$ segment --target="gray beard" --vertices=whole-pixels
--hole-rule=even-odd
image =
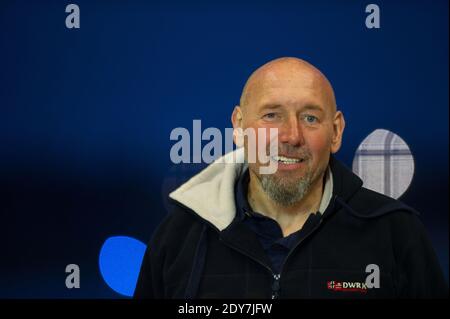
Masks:
[[[261,185],[266,194],[275,202],[282,206],[288,207],[302,200],[304,196],[308,193],[312,182],[312,173],[308,170],[303,177],[298,178],[294,180],[287,179],[278,177],[273,174],[264,174],[260,176]]]

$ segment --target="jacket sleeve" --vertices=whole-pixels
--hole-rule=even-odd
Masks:
[[[425,230],[424,226],[417,216],[411,216],[412,218],[407,237],[408,239],[398,259],[399,273],[400,281],[399,288],[400,298],[448,298],[448,289],[446,281],[442,272],[440,264]]]
[[[133,298],[138,299],[146,299],[155,298],[155,292],[157,284],[153,278],[154,271],[156,267],[152,265],[152,259],[150,253],[150,248],[147,246],[141,266],[139,275],[134,293]]]
[[[148,298],[163,299],[182,298],[186,295],[187,287],[195,259],[198,243],[202,234],[203,224],[195,217],[181,208],[175,206],[157,228],[150,241],[144,255],[134,295],[136,299]]]
[[[164,234],[168,222],[167,217],[158,228],[147,246],[143,259],[133,297],[135,299],[143,299],[164,298],[163,272],[164,254],[164,249],[161,243],[164,242]]]

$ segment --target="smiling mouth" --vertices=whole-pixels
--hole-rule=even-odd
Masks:
[[[303,158],[293,158],[282,156],[272,156],[271,159],[276,162],[289,165],[290,164],[296,164],[304,162],[306,160]]]

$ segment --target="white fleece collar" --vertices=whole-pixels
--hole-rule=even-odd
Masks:
[[[328,206],[331,200],[333,192],[333,178],[330,166],[329,165],[325,174],[325,182],[322,196],[319,208],[319,213],[323,214]]]
[[[194,176],[174,191],[169,194],[169,197],[179,202],[192,210],[204,219],[208,221],[221,231],[231,224],[236,214],[235,197],[234,192],[235,182],[248,167],[244,162],[244,149],[240,148],[232,152],[226,154],[212,163],[198,174]],[[320,213],[323,213],[331,200],[333,187],[333,179],[329,167],[326,174],[326,180],[319,210]]]

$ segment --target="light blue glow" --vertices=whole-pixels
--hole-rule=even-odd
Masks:
[[[133,294],[137,281],[143,257],[146,249],[146,245],[140,241],[131,237],[123,236],[115,236],[107,239],[104,243],[100,251],[99,258],[99,266],[101,274],[104,280],[112,289],[120,294],[131,297]]]

